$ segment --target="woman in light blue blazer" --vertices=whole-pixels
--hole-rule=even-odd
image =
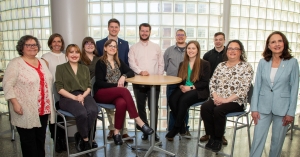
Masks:
[[[253,95],[252,97],[251,106],[252,117],[256,126],[255,127],[253,141],[250,153],[250,157],[261,157],[264,147],[270,125],[272,122],[272,133],[271,146],[269,154],[270,157],[280,157],[283,144],[288,127],[289,124],[293,122],[295,114],[297,101],[299,78],[299,70],[298,61],[291,55],[288,41],[285,35],[279,31],[275,31],[268,36],[263,54],[264,58],[260,60],[259,64],[257,69]]]

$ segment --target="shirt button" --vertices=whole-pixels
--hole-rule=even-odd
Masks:
[[[272,88],[271,91],[272,92],[273,92]]]

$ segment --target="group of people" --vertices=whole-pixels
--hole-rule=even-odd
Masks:
[[[78,132],[74,135],[77,151],[84,151],[98,146],[94,139],[90,139],[91,128],[96,125],[98,110],[96,103],[114,104],[116,107],[115,111],[107,109],[110,131],[107,138],[112,139],[117,146],[123,143],[122,138],[129,137],[124,121],[127,110],[130,117],[136,121],[137,129],[143,131],[142,140],[148,140],[148,136],[154,134],[156,142],[160,140],[157,134],[158,103],[160,91],[160,86],[156,86],[155,104],[156,110],[155,128],[149,128],[145,106],[147,101],[150,110],[150,86],[133,84],[133,90],[136,101],[136,105],[127,87],[126,79],[134,76],[163,75],[164,71],[169,75],[176,76],[182,79],[181,83],[167,86],[167,101],[170,108],[170,121],[166,138],[171,142],[178,133],[190,136],[188,128],[188,111],[190,106],[198,102],[204,102],[201,107],[201,114],[205,128],[205,135],[200,138],[201,142],[208,141],[205,147],[215,152],[219,151],[227,142],[224,136],[226,125],[226,113],[243,111],[247,108],[248,92],[251,85],[254,72],[251,65],[247,62],[245,50],[241,40],[231,40],[225,48],[225,33],[219,32],[214,35],[214,43],[215,47],[204,55],[203,59],[200,58],[200,44],[193,40],[186,43],[186,34],[184,30],[180,29],[176,31],[176,44],[170,47],[162,54],[160,46],[150,41],[151,27],[148,23],[142,23],[139,27],[140,41],[129,48],[128,42],[117,37],[120,30],[120,22],[113,18],[108,21],[109,36],[96,42],[90,37],[83,38],[81,50],[76,44],[68,45],[64,54],[63,52],[65,45],[62,35],[56,33],[50,36],[48,43],[51,52],[44,54],[40,60],[36,56],[41,47],[37,38],[29,35],[22,36],[16,47],[20,56],[10,61],[5,72],[3,83],[5,97],[10,103],[12,119],[11,123],[16,126],[20,137],[22,152],[24,157],[45,156],[45,135],[49,116],[50,120],[49,129],[53,133],[54,114],[54,106],[70,113],[75,116]],[[259,157],[263,151],[269,127],[272,122],[272,138],[270,156],[280,156],[281,151],[288,125],[293,122],[297,103],[299,70],[297,61],[291,54],[288,41],[283,33],[276,31],[268,36],[263,56],[258,65],[251,104],[252,118],[256,124],[250,156]],[[58,152],[65,149],[64,134],[58,133],[56,147]],[[95,83],[91,84],[91,78],[95,78]],[[91,94],[92,89],[95,93],[93,98]],[[55,99],[51,99],[53,92]],[[88,142],[92,140],[92,146]]]

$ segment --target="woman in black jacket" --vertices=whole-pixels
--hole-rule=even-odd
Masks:
[[[169,103],[172,113],[175,118],[175,124],[171,131],[166,134],[166,138],[170,141],[172,141],[174,137],[177,133],[184,134],[186,130],[184,122],[184,118],[190,106],[198,102],[205,101],[209,96],[209,87],[210,71],[210,67],[209,62],[204,60],[200,59],[200,44],[196,41],[191,41],[187,44],[183,63],[182,61],[179,66],[178,77],[182,78],[183,81],[179,84],[179,88],[175,89],[170,96]]]
[[[116,145],[122,145],[123,142],[120,133],[121,128],[122,130],[123,123],[125,118],[126,110],[128,111],[130,118],[134,118],[136,122],[142,129],[141,129],[144,134],[150,135],[154,132],[152,128],[148,127],[140,118],[135,107],[135,105],[129,90],[125,88],[126,84],[125,79],[130,77],[134,77],[134,73],[123,61],[118,59],[117,43],[114,39],[110,39],[105,42],[104,47],[104,52],[100,59],[97,63],[95,69],[95,78],[94,91],[95,95],[94,98],[98,103],[113,104],[116,106],[115,121],[115,128],[113,138]]]

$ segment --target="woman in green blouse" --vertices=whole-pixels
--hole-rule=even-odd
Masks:
[[[61,109],[71,113],[71,114],[75,116],[78,130],[83,140],[80,144],[81,150],[85,151],[91,148],[88,141],[89,141],[88,135],[91,128],[96,118],[98,111],[96,103],[90,95],[91,88],[90,77],[90,73],[88,67],[84,65],[78,63],[81,56],[81,52],[78,46],[74,44],[69,44],[66,50],[66,57],[68,58],[68,62],[57,66],[56,71],[56,79],[55,83],[57,91],[60,95],[59,105]]]

